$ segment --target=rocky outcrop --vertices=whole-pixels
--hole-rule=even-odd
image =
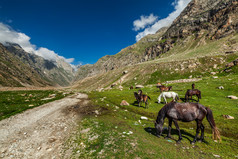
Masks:
[[[212,40],[221,38],[229,35],[233,33],[238,33],[238,19],[237,15],[238,11],[238,0],[192,0],[176,20],[172,24],[166,32],[162,37],[161,41],[153,46],[146,49],[145,53],[145,57],[154,58],[162,54],[167,52],[173,48],[175,44],[182,44],[186,43],[186,39],[190,36],[192,36],[194,41],[198,39],[202,39],[203,38]]]

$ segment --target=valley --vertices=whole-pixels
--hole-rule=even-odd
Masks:
[[[10,42],[0,43],[0,158],[132,158],[136,159],[151,158],[238,158],[238,39],[238,0],[192,0],[176,19],[168,26],[160,28],[156,33],[147,35],[134,44],[123,49],[115,55],[106,55],[93,64],[77,65],[70,64],[67,59],[56,54],[54,59],[47,58],[25,50],[19,44]],[[178,122],[182,134],[183,140],[178,144],[178,133],[173,122],[171,138],[165,139],[169,128],[168,119],[165,119],[162,134],[159,139],[154,123],[160,110],[165,106],[165,102],[158,103],[158,97],[161,93],[157,85],[172,86],[172,91],[177,92],[180,99],[176,102],[186,103],[185,95],[186,91],[192,88],[192,83],[202,93],[199,103],[212,110],[216,125],[221,135],[222,142],[212,139],[212,129],[205,117],[203,121],[205,132],[204,141],[191,144],[196,133],[196,122]],[[134,94],[142,89],[144,95],[150,96],[147,109],[143,103],[140,108]],[[193,96],[192,102],[197,103],[197,97]],[[166,99],[169,103],[173,99]],[[123,100],[126,105],[121,104]]]

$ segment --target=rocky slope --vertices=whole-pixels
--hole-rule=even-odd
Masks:
[[[44,86],[48,85],[57,86],[68,86],[72,81],[74,77],[74,72],[71,66],[62,60],[59,59],[56,63],[45,59],[39,56],[25,52],[18,44],[7,43],[5,46],[1,44],[0,45],[1,60],[0,65],[3,67],[0,67],[1,75],[0,79],[1,81],[0,85],[5,86],[26,86],[30,85],[35,86]],[[13,82],[8,83],[9,80]]]
[[[30,65],[25,64],[17,58],[11,53],[6,49],[6,47],[1,44],[0,45],[0,86],[25,86],[30,85],[39,86],[43,86],[52,85],[50,82],[43,79],[41,77],[36,70],[35,70],[28,66]]]
[[[238,0],[192,0],[185,9],[180,15],[172,24],[170,27],[162,37],[161,41],[160,41],[155,45],[146,49],[145,56],[152,57],[156,57],[171,50],[175,45],[183,45],[192,38],[193,41],[200,41],[200,42],[208,40],[216,40],[238,32],[238,15],[237,17],[238,9]]]
[[[174,50],[175,46],[180,47],[187,47],[184,49],[190,49],[191,47],[195,47],[199,46],[206,45],[207,42],[212,41],[226,37],[230,35],[235,35],[238,31],[238,4],[237,0],[192,0],[188,5],[181,14],[172,24],[169,28],[163,28],[153,35],[149,35],[145,37],[135,44],[124,49],[116,55],[110,56],[105,56],[98,60],[98,62],[92,65],[86,65],[81,67],[78,71],[77,79],[81,79],[110,71],[119,68],[136,64],[153,59],[155,59],[166,53],[171,52],[175,54]],[[230,49],[231,53],[237,51],[235,47],[234,49]]]

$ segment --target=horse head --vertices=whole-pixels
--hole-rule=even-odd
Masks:
[[[161,124],[162,123],[157,123],[157,121],[154,122],[157,135],[157,137],[160,137],[162,135],[163,123]]]

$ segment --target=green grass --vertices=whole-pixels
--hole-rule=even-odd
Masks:
[[[0,92],[0,120],[4,119],[28,109],[33,108],[52,101],[60,99],[69,94],[62,94],[64,93],[60,91],[46,90],[33,90],[31,91],[4,91]],[[42,100],[42,99],[47,98],[54,93],[56,95],[55,98],[50,99],[46,100]]]
[[[89,94],[90,99],[97,105],[97,109],[104,108],[100,115],[87,117],[79,124],[78,133],[69,139],[65,147],[66,150],[70,148],[73,152],[71,158],[215,158],[214,155],[218,155],[222,158],[237,158],[238,154],[238,106],[238,101],[226,98],[226,96],[231,95],[238,96],[238,78],[237,71],[228,75],[218,74],[218,79],[207,77],[200,81],[195,83],[195,87],[202,91],[202,98],[200,103],[212,109],[216,124],[222,135],[222,143],[213,142],[211,135],[212,130],[205,118],[203,122],[205,126],[205,142],[192,145],[190,143],[195,134],[196,125],[194,121],[189,123],[178,122],[182,133],[183,139],[181,144],[176,144],[178,136],[173,124],[172,129],[172,140],[166,140],[162,137],[158,138],[154,135],[155,131],[153,122],[156,118],[158,111],[162,108],[164,104],[157,104],[157,98],[159,94],[156,87],[148,86],[143,89],[143,92],[151,97],[152,101],[149,101],[149,110],[142,107],[138,107],[133,96],[133,92],[138,90],[125,90],[121,91],[114,89],[102,92],[91,91]],[[191,88],[191,83],[176,83],[172,84],[173,90],[179,94],[180,98],[184,98],[185,91]],[[233,120],[224,119],[222,115],[230,115],[236,118]],[[131,105],[127,106],[120,106],[121,100],[125,100]],[[140,120],[141,115],[149,117],[148,121],[144,120]],[[224,90],[216,89],[221,85],[225,88]],[[80,132],[89,128],[87,133]],[[164,127],[167,127],[168,123],[166,119]],[[166,129],[162,134],[166,136]],[[134,134],[127,134],[130,130]]]

